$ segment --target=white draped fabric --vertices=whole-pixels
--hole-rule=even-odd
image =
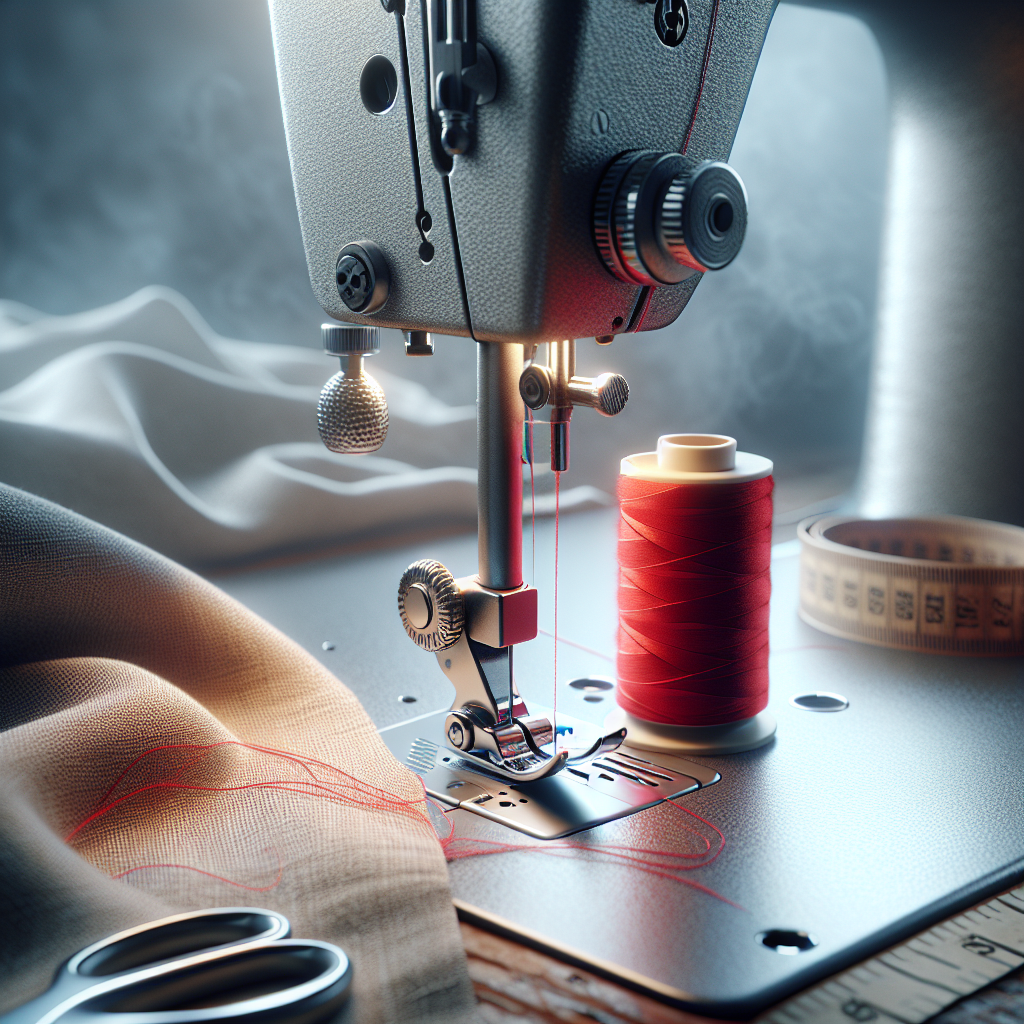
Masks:
[[[315,408],[320,387],[339,365],[318,351],[219,338],[184,298],[169,290],[151,286],[116,304],[77,315],[49,318],[14,302],[0,303],[0,480],[74,509],[188,564],[206,565],[382,535],[398,527],[427,528],[440,522],[471,527],[475,519],[475,470],[440,464],[454,450],[473,456],[475,407],[445,405],[416,383],[377,372],[389,400],[392,424],[386,456],[340,456],[325,450],[317,435]]]

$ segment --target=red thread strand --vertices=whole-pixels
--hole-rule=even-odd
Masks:
[[[651,722],[690,726],[718,725],[751,717],[768,705],[768,629],[773,479],[769,477],[754,481],[712,484],[673,484],[620,476],[619,571],[618,702],[626,711]]]
[[[277,874],[274,881],[269,886],[251,886],[204,870],[190,865],[171,863],[159,863],[140,865],[110,876],[115,879],[121,879],[137,872],[159,868],[167,868],[191,871],[238,888],[261,893],[268,892],[275,888],[281,882],[283,871],[283,864],[279,857]]]
[[[680,831],[694,836],[702,847],[696,851],[648,849],[609,844],[591,845],[584,842],[513,843],[455,835],[455,825],[448,812],[425,794],[412,801],[365,783],[330,764],[311,757],[235,740],[228,740],[207,744],[167,744],[149,749],[132,760],[109,787],[92,812],[66,836],[66,842],[75,839],[86,827],[131,802],[155,798],[160,791],[184,791],[225,795],[264,791],[284,792],[378,812],[409,815],[439,841],[448,861],[512,852],[535,852],[553,856],[585,856],[683,884],[732,906],[744,909],[715,891],[682,875],[712,863],[721,853],[726,841],[720,830],[710,822],[671,800],[665,801],[706,826],[717,836],[716,844],[702,832],[685,824]],[[288,779],[270,773],[266,779],[236,784],[205,785],[185,779],[188,772],[202,768],[213,753],[224,748],[239,748],[300,770],[303,777]],[[163,862],[131,866],[111,876],[118,879],[157,868],[191,871],[252,892],[268,892],[280,883],[284,867],[279,855],[277,878],[267,886],[249,885],[190,864]],[[428,802],[442,811],[448,834],[439,837],[425,809]],[[151,774],[146,780],[129,781],[135,769]],[[226,765],[227,772],[238,766]],[[167,757],[173,762],[164,766]],[[243,766],[252,771],[253,764]]]
[[[531,503],[531,582],[536,586],[536,511],[535,474],[534,465],[535,461],[534,442],[534,419],[533,410],[527,407],[528,416],[529,448],[530,457],[529,462],[530,473]]]
[[[458,837],[454,835],[454,824],[444,811],[449,833],[439,839],[449,862],[471,857],[516,852],[534,852],[552,856],[595,855],[598,860],[626,866],[638,871],[685,885],[721,901],[741,911],[746,909],[706,886],[680,875],[679,872],[692,871],[712,863],[721,853],[725,845],[724,835],[713,824],[671,800],[665,802],[707,825],[718,836],[718,847],[710,857],[711,841],[695,829],[683,825],[682,830],[695,835],[705,846],[705,851],[694,853],[672,850],[639,849],[613,844],[591,845],[569,842],[511,843],[474,837]],[[456,843],[469,845],[469,849],[452,849]],[[682,863],[688,860],[700,860],[694,864]],[[440,808],[435,801],[430,800],[431,804]]]

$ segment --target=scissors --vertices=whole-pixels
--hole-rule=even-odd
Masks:
[[[0,1024],[227,1024],[317,1024],[333,1015],[347,996],[352,974],[351,964],[342,949],[327,942],[290,939],[290,921],[273,911],[254,908],[218,908],[172,916],[114,934],[79,951],[60,967],[48,992],[0,1018]]]

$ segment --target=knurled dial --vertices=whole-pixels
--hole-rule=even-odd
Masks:
[[[424,559],[411,564],[401,578],[398,591],[398,606],[403,625],[410,638],[420,647],[431,652],[438,652],[452,646],[459,640],[464,628],[464,601],[455,579],[443,564],[435,560]]]
[[[352,376],[345,372],[338,372],[324,385],[319,400],[317,412],[319,433],[324,444],[331,451],[346,454],[366,454],[378,450],[385,440],[389,423],[389,415],[385,395],[378,383],[365,371]]]

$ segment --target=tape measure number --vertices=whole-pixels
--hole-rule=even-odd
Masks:
[[[976,655],[1024,654],[1024,528],[958,517],[905,520],[869,520],[829,517],[800,523],[797,531],[801,544],[800,616],[809,624],[834,635],[888,647]]]

